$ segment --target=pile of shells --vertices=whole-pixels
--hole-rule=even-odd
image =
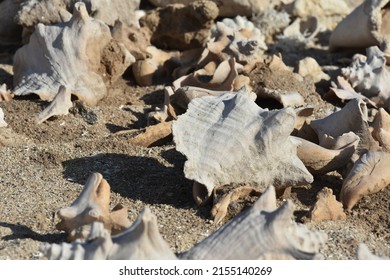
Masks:
[[[57,229],[67,233],[69,243],[44,245],[41,249],[49,259],[322,259],[320,250],[327,240],[327,235],[294,221],[294,205],[289,199],[278,207],[276,198],[290,188],[312,183],[317,175],[337,172],[344,178],[340,192],[334,195],[328,187],[321,191],[307,218],[313,222],[347,219],[345,212],[354,208],[362,197],[381,191],[390,184],[390,70],[389,65],[390,1],[367,0],[359,5],[334,1],[208,1],[149,1],[157,7],[144,11],[139,9],[142,1],[113,1],[108,7],[105,1],[33,0],[16,1],[0,0],[0,45],[22,44],[15,53],[13,63],[13,86],[8,90],[5,84],[0,87],[0,102],[11,102],[21,96],[35,94],[42,100],[50,102],[45,109],[37,114],[37,123],[50,123],[50,117],[68,114],[77,99],[92,108],[110,93],[108,88],[129,69],[138,86],[164,85],[164,102],[147,115],[150,126],[142,133],[131,139],[132,143],[149,147],[172,135],[177,151],[186,157],[183,173],[193,183],[193,201],[200,206],[212,202],[211,218],[218,224],[225,223],[218,230],[186,252],[175,254],[159,232],[156,218],[147,207],[132,225],[127,215],[128,209],[118,204],[110,211],[110,186],[100,173],[92,173],[80,195],[71,206],[59,210]],[[364,49],[365,55],[356,52],[347,67],[338,67],[336,75],[319,61],[305,55],[304,48],[323,42],[326,32],[331,33],[323,49],[332,51]],[[251,208],[228,220],[229,204],[252,196],[258,197]],[[322,112],[312,106],[310,100],[322,98],[329,102],[330,109]],[[359,247],[358,258],[374,258],[363,244]],[[0,130],[7,126],[6,117],[0,107]],[[277,76],[288,77],[289,85],[281,83]],[[316,85],[320,85],[321,97],[316,91]],[[340,19],[336,22],[328,22],[329,18]]]

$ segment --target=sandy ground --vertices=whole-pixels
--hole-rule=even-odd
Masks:
[[[4,112],[8,127],[0,129],[0,259],[44,259],[38,248],[43,244],[65,242],[66,235],[56,230],[54,225],[59,221],[55,214],[60,208],[70,205],[79,194],[89,175],[93,172],[100,172],[111,186],[111,207],[119,203],[127,207],[130,220],[134,221],[141,210],[147,205],[157,217],[161,234],[175,252],[185,251],[220,227],[210,222],[210,205],[197,208],[192,197],[192,182],[184,178],[183,167],[186,158],[176,151],[174,143],[170,142],[158,147],[145,148],[129,143],[130,135],[115,133],[127,129],[142,129],[147,125],[146,114],[163,101],[162,85],[151,87],[140,87],[135,84],[131,73],[127,73],[111,86],[108,96],[93,108],[82,107],[78,110],[74,109],[66,116],[56,117],[38,126],[34,117],[48,104],[34,97],[16,98],[9,102],[1,102],[0,106]],[[328,234],[328,242],[321,251],[326,259],[356,259],[357,244],[364,242],[374,254],[390,257],[390,188],[381,192],[364,198],[348,213],[346,221],[308,222],[308,227],[322,230]],[[317,194],[323,187],[330,187],[338,198],[343,179],[337,172],[315,177],[314,184],[293,188],[288,196],[296,205],[295,219],[300,223],[314,202]],[[305,98],[309,105],[313,105],[318,116],[326,114],[333,106],[323,101],[320,95],[327,87],[317,87],[312,83],[306,90]],[[12,88],[12,49],[5,49],[0,52],[0,84],[5,83]],[[317,56],[322,63],[332,65],[342,54],[329,55],[319,49],[310,51],[312,56]]]

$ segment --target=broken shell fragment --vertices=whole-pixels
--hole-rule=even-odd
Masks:
[[[390,258],[382,257],[378,256],[373,254],[369,249],[366,244],[362,243],[360,244],[359,245],[357,251],[357,259],[360,260],[387,260]]]
[[[14,93],[13,95],[9,89],[8,91],[5,83],[0,86],[0,102],[3,101],[11,101],[13,99],[14,95]]]
[[[315,203],[310,211],[309,216],[310,221],[315,222],[341,220],[346,220],[346,215],[343,210],[343,204],[338,201],[333,193],[332,189],[325,187],[317,195],[317,199]]]
[[[172,123],[171,121],[169,122],[162,122],[155,125],[148,126],[143,133],[141,133],[131,139],[130,138],[130,142],[136,145],[138,145],[146,147],[150,147],[154,146],[161,145],[171,140],[172,128]]]
[[[246,183],[257,186],[261,189],[266,185],[273,184],[279,189],[283,189],[289,186],[306,184],[312,182],[313,178],[296,155],[296,145],[289,135],[294,128],[295,118],[294,110],[290,108],[282,110],[268,111],[257,106],[255,102],[248,97],[238,92],[228,92],[216,97],[210,96],[194,99],[190,104],[186,113],[179,116],[177,120],[173,122],[173,133],[176,149],[187,157],[184,169],[185,176],[205,186],[207,191],[204,199],[210,197],[212,192],[215,187],[233,183]]]
[[[26,95],[32,93],[38,94],[41,99],[51,101],[58,92],[58,88],[62,85],[70,89],[73,94],[91,106],[95,105],[99,100],[105,96],[107,90],[102,77],[99,73],[100,63],[103,49],[110,42],[111,38],[109,27],[102,22],[91,18],[88,14],[84,3],[79,2],[75,4],[74,13],[70,21],[52,26],[45,26],[42,24],[38,24],[35,31],[31,37],[29,43],[18,50],[15,55],[14,60],[14,91],[15,95]]]
[[[282,204],[278,209],[276,205],[276,196],[274,186],[269,186],[251,208],[245,212],[231,220],[215,232],[186,252],[179,255],[181,259],[205,260],[212,259],[317,259],[322,257],[318,250],[326,243],[327,235],[321,232],[308,230],[304,225],[295,223],[293,219],[294,204],[289,200]]]
[[[388,48],[390,27],[388,23],[389,9],[388,0],[367,0],[357,7],[346,17],[338,24],[331,34],[329,42],[329,46],[330,50],[335,50],[339,48],[365,48],[376,45],[380,45],[384,49]]]
[[[301,138],[294,137],[292,138],[298,142],[297,154],[311,174],[325,174],[331,171],[337,170],[345,166],[350,160],[356,149],[358,145],[359,139],[348,144],[348,145],[341,148],[337,150],[333,150],[327,149],[316,144]]]
[[[387,171],[390,164],[390,154],[385,152],[375,152],[369,151],[362,155],[355,163],[348,175],[344,180],[340,194],[340,198],[343,204],[345,209],[351,210],[362,196],[363,196],[378,192],[385,188],[390,182],[390,173]]]
[[[73,105],[73,104],[71,100],[71,90],[63,86],[60,86],[58,93],[56,95],[48,107],[46,107],[37,117],[37,121],[39,125],[41,123],[53,116],[63,115],[67,115],[69,111],[69,110]]]
[[[78,198],[70,206],[59,210],[57,214],[61,221],[55,226],[59,230],[64,230],[69,234],[68,239],[70,240],[74,240],[78,238],[85,238],[89,231],[90,224],[95,221],[103,222],[105,228],[113,232],[113,234],[122,230],[130,225],[130,223],[127,217],[127,210],[124,211],[122,207],[116,205],[111,214],[109,209],[110,197],[110,187],[107,181],[98,173],[91,174]]]
[[[74,243],[51,244],[47,244],[40,250],[45,254],[48,259],[71,260],[105,260],[137,260],[160,259],[176,259],[175,255],[170,248],[159,232],[156,218],[147,207],[140,214],[135,222],[123,232],[112,237],[110,232],[105,229],[102,223],[97,222],[93,222],[90,234],[86,242],[77,239]]]

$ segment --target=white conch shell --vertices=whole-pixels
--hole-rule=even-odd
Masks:
[[[354,89],[373,101],[380,106],[384,105],[390,97],[390,71],[386,63],[386,56],[378,47],[375,46],[368,48],[366,52],[367,56],[359,54],[355,55],[350,66],[342,69],[342,74],[348,81]]]
[[[378,256],[373,254],[369,249],[366,244],[362,243],[360,244],[359,245],[357,251],[357,259],[360,260],[389,260],[389,258],[383,257]]]
[[[5,83],[0,86],[0,102],[3,101],[9,101],[13,99],[14,95],[14,93],[13,95],[9,89],[8,91]]]
[[[255,102],[240,92],[226,93],[216,97],[210,96],[194,99],[189,105],[187,112],[179,117],[173,124],[173,132],[176,149],[188,157],[184,169],[185,176],[199,183],[195,186],[205,185],[203,192],[194,187],[194,198],[198,204],[207,200],[215,187],[233,183],[252,183],[260,188],[273,183],[277,188],[282,189],[292,185],[300,185],[312,182],[313,178],[296,155],[296,145],[289,136],[294,128],[295,118],[295,113],[293,109],[289,108],[282,110],[268,111],[257,106]],[[197,196],[202,192],[202,197]]]
[[[383,108],[379,108],[379,110],[375,116],[372,126],[373,128],[372,134],[375,140],[377,140],[382,148],[389,152],[390,152],[390,116]]]
[[[334,50],[340,48],[366,48],[375,45],[380,45],[386,49],[389,39],[389,35],[390,27],[388,23],[389,9],[388,0],[367,0],[357,7],[345,18],[337,25],[330,36],[329,45],[330,50]]]
[[[8,125],[5,121],[4,118],[4,114],[2,109],[0,107],[0,127],[6,127]]]
[[[242,65],[236,63],[234,57],[224,61],[219,64],[212,75],[208,75],[203,69],[198,70],[186,76],[183,76],[173,82],[173,86],[176,90],[182,87],[189,86],[198,87],[216,91],[229,91],[233,89],[234,82],[238,75],[238,69],[242,68]],[[209,81],[206,82],[201,79],[205,77],[203,76],[212,77]]]
[[[180,258],[197,260],[218,259],[318,259],[323,257],[319,254],[319,250],[325,243],[328,237],[324,233],[317,231],[310,231],[304,225],[295,223],[293,219],[294,204],[289,200],[282,204],[278,209],[276,205],[276,196],[274,187],[270,185],[266,190],[249,210],[231,220],[215,232],[188,251],[180,255]]]
[[[345,208],[349,210],[354,207],[354,206],[362,196],[378,192],[385,188],[390,182],[390,173],[388,169],[390,165],[390,153],[382,152],[375,152],[369,151],[362,155],[355,163],[348,175],[344,180],[340,194],[340,198]]]
[[[52,26],[45,26],[42,24],[38,24],[35,31],[31,37],[29,44],[24,46],[17,51],[14,58],[14,91],[15,95],[26,95],[32,93],[36,93],[43,100],[52,100],[57,93],[60,86],[63,85],[71,90],[79,99],[84,101],[89,105],[95,105],[106,93],[106,87],[101,76],[98,73],[102,50],[111,41],[111,35],[108,26],[102,22],[91,18],[88,14],[84,3],[79,2],[75,4],[74,13],[70,21],[60,24]]]
[[[85,226],[89,227],[92,222],[97,221],[102,222],[109,231],[115,232],[119,232],[130,225],[130,222],[127,217],[127,209],[118,204],[111,212],[111,214],[109,209],[110,197],[110,187],[106,180],[98,173],[91,174],[78,198],[70,206],[59,210],[57,214],[61,221],[56,226],[57,229],[66,231],[69,234],[68,239],[73,240],[77,238],[86,238],[86,233],[89,234],[89,228],[85,229]]]
[[[371,135],[368,124],[368,112],[366,104],[361,100],[357,99],[353,99],[346,104],[341,110],[337,111],[322,119],[314,120],[310,122],[311,127],[315,130],[320,140],[324,139],[325,134],[334,137],[338,137],[344,134],[353,131],[360,139],[359,145],[357,150],[366,149],[376,149],[378,145]],[[321,141],[320,144],[322,146]]]
[[[135,222],[131,226],[121,233],[112,237],[109,232],[103,228],[103,224],[98,222],[93,223],[88,242],[84,242],[77,240],[71,244],[67,243],[57,244],[47,244],[41,249],[48,259],[73,260],[84,260],[88,259],[93,260],[103,259],[110,260],[134,260],[163,259],[176,259],[175,255],[159,233],[156,216],[152,214],[148,208],[145,208],[140,214]]]
[[[62,115],[67,115],[69,111],[69,110],[73,105],[72,101],[71,100],[71,93],[70,89],[63,86],[60,86],[58,93],[56,95],[49,105],[49,106],[44,109],[37,117],[37,123],[41,123],[53,116]]]
[[[359,138],[355,141],[352,142],[347,145],[336,150],[327,149],[316,144],[301,138],[294,137],[293,139],[298,142],[297,154],[311,174],[325,174],[331,171],[337,170],[345,166],[349,162],[357,147],[358,146]]]

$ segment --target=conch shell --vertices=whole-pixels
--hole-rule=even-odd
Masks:
[[[104,227],[115,234],[130,226],[130,222],[127,217],[127,209],[119,205],[115,206],[111,213],[109,209],[110,197],[110,187],[107,181],[98,173],[91,174],[86,183],[83,190],[77,199],[68,207],[59,210],[57,214],[61,221],[56,226],[57,229],[67,231],[69,240],[74,240],[77,238],[85,238],[88,236],[90,229],[90,224],[95,221],[103,222]]]
[[[375,116],[372,126],[373,128],[372,134],[375,140],[377,140],[382,148],[386,151],[390,152],[390,116],[383,108],[379,108],[379,110]]]
[[[390,182],[390,173],[387,171],[390,164],[390,153],[382,152],[375,152],[369,151],[362,155],[355,163],[347,177],[344,180],[340,194],[340,198],[345,208],[349,210],[353,208],[354,206],[362,196],[378,192],[385,188]]]
[[[73,94],[90,106],[94,105],[105,96],[107,90],[103,78],[99,71],[103,51],[106,45],[110,43],[111,37],[109,27],[102,22],[89,17],[84,3],[78,1],[74,8],[74,13],[70,21],[52,26],[46,26],[42,24],[38,24],[35,31],[32,35],[29,43],[18,50],[14,58],[14,95],[26,95],[35,92],[41,99],[51,101],[58,92],[58,88],[62,85],[70,89]],[[123,63],[131,63],[130,55],[127,51],[128,56],[124,55]],[[123,46],[122,51],[126,51]]]
[[[330,37],[329,44],[330,50],[335,50],[339,48],[366,48],[371,46],[378,45],[384,50],[388,49],[390,27],[388,18],[389,16],[389,0],[366,0],[352,11],[349,15],[340,22],[333,31]]]
[[[289,108],[283,110],[269,111],[258,107],[255,102],[240,92],[228,92],[219,96],[210,96],[194,99],[189,105],[187,112],[179,117],[173,124],[173,133],[176,149],[187,157],[184,169],[185,176],[197,182],[194,189],[194,199],[199,204],[205,202],[211,195],[214,188],[227,184],[238,183],[247,183],[256,185],[260,188],[273,183],[277,189],[283,189],[289,186],[306,184],[312,182],[313,178],[298,158],[296,152],[296,145],[289,135],[293,131],[295,122],[295,113],[293,109]]]

